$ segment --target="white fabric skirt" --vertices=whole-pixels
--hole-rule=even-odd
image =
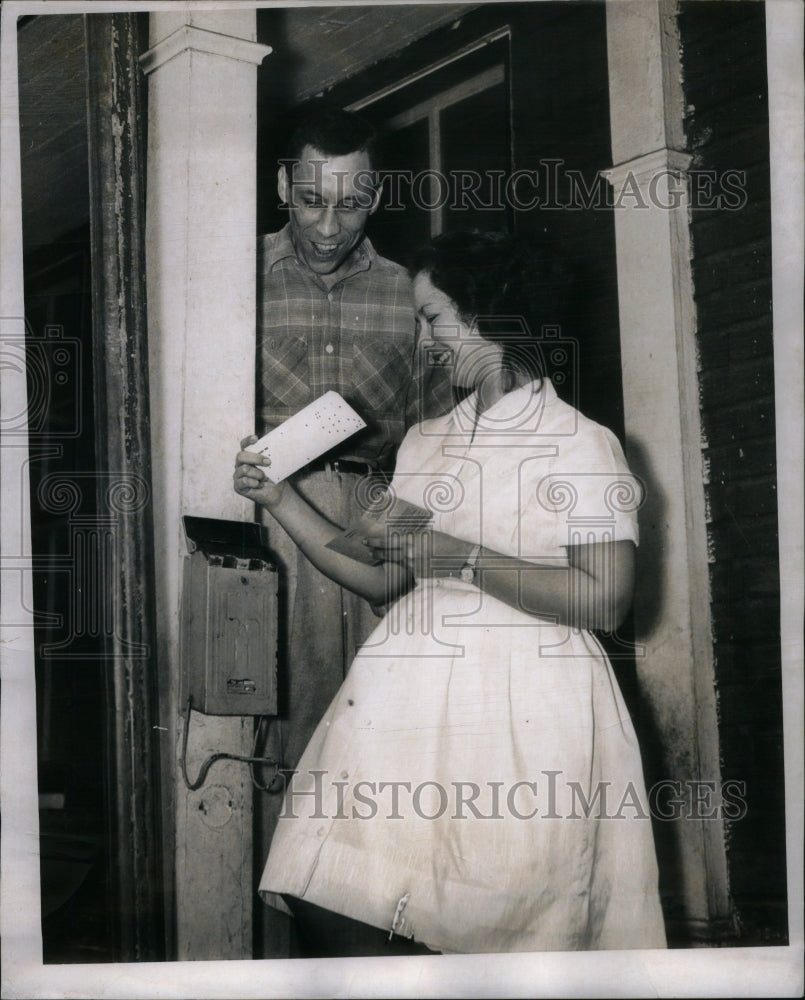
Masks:
[[[268,903],[284,892],[363,922],[413,938],[434,950],[456,953],[666,947],[651,823],[635,733],[608,660],[591,634],[535,620],[458,580],[424,580],[389,611],[362,648],[303,755],[285,801],[259,889]]]

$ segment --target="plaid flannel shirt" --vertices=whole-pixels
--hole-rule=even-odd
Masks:
[[[388,468],[407,428],[419,420],[446,412],[452,405],[448,370],[428,366],[428,352],[417,348],[416,327],[411,283],[403,267],[378,255],[366,237],[352,253],[352,265],[344,277],[328,291],[312,272],[298,260],[291,238],[289,225],[279,232],[261,237],[259,248],[258,353],[257,413],[259,434],[280,423],[326,391],[337,390],[367,422],[368,427],[346,442],[338,457],[368,462],[375,467]]]

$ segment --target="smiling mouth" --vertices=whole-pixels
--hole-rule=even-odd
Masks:
[[[311,244],[317,254],[323,257],[330,257],[336,254],[339,248],[339,244],[335,243],[334,244],[322,243],[311,241]]]

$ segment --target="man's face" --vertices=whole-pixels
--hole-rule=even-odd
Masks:
[[[362,239],[367,218],[376,210],[380,194],[374,187],[370,159],[366,152],[355,152],[340,156],[327,156],[311,146],[304,146],[299,164],[279,167],[278,191],[282,200],[288,203],[293,240],[297,252],[313,273],[323,276],[333,275]]]

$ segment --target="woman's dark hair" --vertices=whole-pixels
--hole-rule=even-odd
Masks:
[[[538,248],[522,239],[502,232],[473,230],[444,233],[416,251],[410,262],[410,275],[426,272],[433,284],[453,301],[460,317],[467,325],[474,322],[483,338],[503,345],[503,361],[509,367],[523,369],[534,377],[545,375],[539,334],[544,325],[559,325],[558,305],[560,276],[554,261],[544,248]]]

